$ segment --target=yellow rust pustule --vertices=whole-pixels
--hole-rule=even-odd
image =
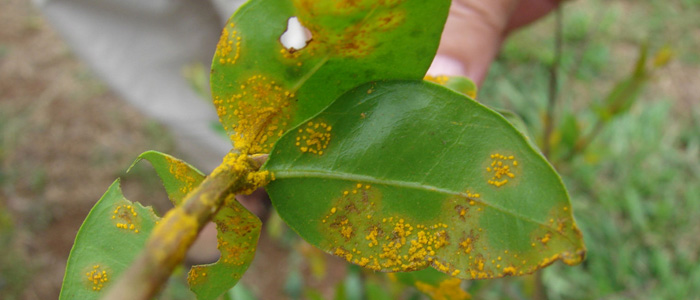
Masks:
[[[324,122],[318,121],[310,121],[297,130],[297,135],[295,145],[301,152],[315,154],[320,156],[323,155],[331,140],[332,136],[331,132],[333,127]]]
[[[193,189],[197,179],[190,175],[191,168],[184,162],[166,155],[165,158],[168,163],[169,169],[169,173],[173,175],[182,185],[180,186],[179,191],[183,194],[187,194]]]
[[[508,156],[496,153],[490,155],[491,162],[486,168],[486,172],[490,175],[490,179],[486,181],[493,186],[500,187],[505,185],[516,177],[515,173],[520,164],[518,162],[513,155]]]
[[[139,233],[141,221],[141,218],[138,214],[134,208],[133,204],[118,204],[114,209],[111,218],[114,223],[116,228],[136,233]]]
[[[216,48],[215,59],[218,59],[218,62],[223,65],[230,64],[235,64],[240,56],[241,42],[241,38],[235,27],[234,23],[230,23],[229,25],[223,28],[221,36]]]
[[[291,107],[296,95],[273,79],[263,75],[253,75],[238,85],[237,93],[225,98],[216,95],[213,101],[221,122],[229,133],[235,149],[245,154],[269,153],[274,143],[285,131],[292,116],[292,111]]]
[[[102,290],[109,281],[110,275],[107,268],[103,265],[95,264],[85,273],[87,283],[90,287],[92,291],[98,292]]]

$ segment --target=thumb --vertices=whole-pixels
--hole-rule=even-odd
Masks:
[[[504,34],[509,23],[509,19],[519,2],[518,0],[461,0],[453,1],[437,54],[427,74],[434,75],[456,75],[468,77],[480,85],[485,77],[489,66],[499,51],[504,38]]]

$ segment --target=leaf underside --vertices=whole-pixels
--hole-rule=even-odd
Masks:
[[[62,288],[59,299],[98,299],[103,291],[126,270],[143,248],[148,237],[159,219],[150,207],[144,207],[137,203],[133,203],[124,197],[119,186],[119,180],[116,180],[98,202],[93,207],[79,230],[68,260]]]
[[[375,270],[391,272],[420,270],[430,266],[446,274],[467,279],[481,279],[531,273],[559,259],[571,265],[582,261],[585,251],[580,234],[573,220],[567,192],[555,171],[515,128],[497,113],[460,94],[430,83],[417,81],[389,81],[366,84],[348,92],[321,113],[283,136],[273,150],[264,168],[272,172],[276,179],[266,187],[280,216],[307,241],[350,262]]]
[[[130,202],[123,196],[117,179],[92,209],[79,231],[69,258],[61,292],[60,299],[98,299],[103,291],[126,270],[134,259],[142,250],[151,232],[160,219],[150,207],[144,207],[140,204]],[[214,218],[218,232],[218,248],[222,256],[220,260],[210,265],[193,266],[188,277],[189,286],[199,299],[215,299],[235,285],[252,262],[261,227],[261,221],[241,205],[231,195]],[[177,206],[182,202],[186,195],[199,186],[204,179],[204,175],[186,162],[166,154],[155,151],[148,151],[141,154],[131,167],[141,160],[146,160],[150,162],[161,179],[171,201]]]
[[[260,0],[248,2],[237,11],[224,28],[212,64],[211,86],[214,103],[221,121],[237,150],[248,153],[268,153],[274,143],[285,131],[319,112],[339,96],[354,87],[373,80],[388,79],[421,79],[432,61],[449,8],[450,1],[396,0],[320,1],[314,0]],[[303,49],[284,48],[279,37],[285,32],[288,19],[294,16],[311,32],[312,38]]]
[[[215,299],[236,285],[253,260],[262,224],[259,219],[245,208],[231,195],[224,203],[222,207],[212,220],[217,225],[217,246],[221,256],[217,262],[210,264],[193,266],[188,275],[188,281],[190,288],[200,300]],[[147,151],[140,155],[135,164],[142,159],[148,160],[154,167],[162,181],[170,198],[174,205],[179,205],[186,195],[203,182],[205,176],[201,172],[185,162],[172,156],[155,151]]]

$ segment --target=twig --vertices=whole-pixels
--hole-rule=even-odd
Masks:
[[[550,141],[554,126],[554,113],[558,95],[558,70],[561,62],[562,50],[562,12],[561,5],[558,5],[555,11],[555,56],[550,71],[548,101],[547,111],[544,122],[543,151],[544,157],[549,157],[551,149]]]
[[[555,40],[555,55],[554,60],[550,69],[548,104],[545,118],[543,142],[543,155],[549,159],[551,148],[551,137],[554,126],[554,116],[555,108],[558,96],[558,71],[560,66],[562,54],[562,42],[563,16],[561,4],[555,8],[555,30],[554,34]],[[535,286],[533,298],[540,300],[546,300],[547,298],[542,280],[542,271],[538,271],[535,275]]]
[[[256,173],[260,166],[259,162],[244,155],[229,154],[222,164],[215,170],[193,191],[185,198],[181,205],[170,210],[158,224],[149,238],[143,251],[110,289],[103,299],[113,300],[130,299],[152,299],[161,289],[176,266],[181,263],[187,250],[191,245],[204,225],[214,216],[226,199],[238,193],[243,193],[254,190],[261,182],[251,175]]]

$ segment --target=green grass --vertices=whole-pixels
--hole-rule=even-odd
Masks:
[[[675,98],[671,90],[657,84],[668,76],[675,76],[667,72],[657,72],[631,110],[608,124],[591,146],[583,153],[556,164],[570,191],[576,218],[583,232],[589,252],[586,262],[576,267],[568,267],[558,263],[544,271],[543,278],[549,299],[681,299],[700,294],[700,196],[700,132],[698,128],[698,109]],[[700,36],[688,33],[700,27],[700,2],[696,0],[680,1],[579,1],[568,4],[565,9],[564,36],[565,47],[559,76],[562,82],[557,114],[574,113],[584,130],[590,129],[594,118],[589,106],[604,98],[613,84],[631,71],[640,46],[646,42],[653,53],[667,44],[674,50],[676,62],[700,75]],[[541,120],[547,101],[548,68],[554,59],[553,42],[553,21],[551,17],[515,35],[505,44],[503,52],[493,67],[479,95],[481,101],[494,106],[512,109],[522,116],[534,136],[542,136]],[[480,293],[494,299],[506,298],[504,291],[515,288],[527,296],[527,281],[516,280],[489,292]],[[690,78],[688,83],[698,85],[700,78]]]

